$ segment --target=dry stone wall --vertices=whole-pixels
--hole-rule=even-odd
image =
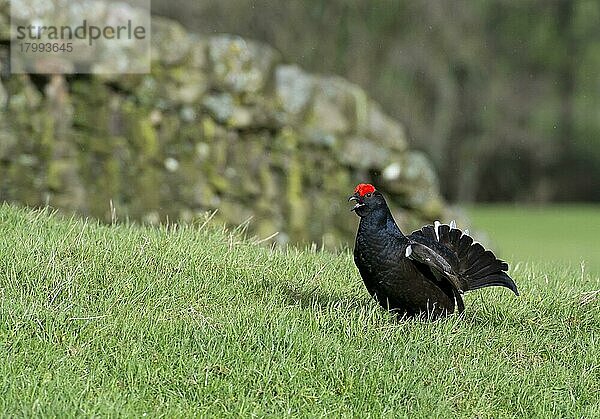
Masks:
[[[443,215],[444,207],[438,191],[436,176],[427,158],[419,152],[409,150],[403,126],[389,117],[361,88],[339,77],[312,75],[297,66],[283,63],[279,53],[266,45],[231,35],[201,36],[188,32],[176,22],[157,17],[153,19],[152,74],[107,77],[102,75],[46,76],[7,75],[8,57],[7,33],[2,34],[0,62],[4,71],[0,83],[0,199],[34,206],[47,205],[108,221],[114,216],[154,223],[170,220],[191,220],[208,210],[219,209],[216,218],[235,226],[252,217],[249,230],[262,237],[278,232],[279,242],[316,242],[334,246],[352,239],[357,221],[345,200],[358,182],[372,182],[386,194],[400,221],[407,228]],[[0,0],[0,22],[7,20],[7,4]]]

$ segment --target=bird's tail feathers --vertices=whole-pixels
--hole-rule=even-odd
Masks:
[[[517,295],[519,295],[516,285],[512,279],[506,272],[509,264],[495,257],[493,252],[487,250],[479,243],[474,241],[472,237],[468,234],[468,230],[460,231],[453,220],[449,225],[436,222],[432,225],[428,225],[422,228],[420,233],[428,238],[439,242],[455,252],[458,258],[458,274],[467,285],[465,290],[473,290],[490,286],[502,286],[508,288]]]

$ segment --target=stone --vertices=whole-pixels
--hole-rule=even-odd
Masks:
[[[13,132],[5,126],[6,122],[5,122],[0,119],[0,162],[9,160],[14,158],[14,154],[16,149],[17,139]]]
[[[148,11],[134,7],[126,2],[118,2],[107,5],[103,21],[110,22],[114,27],[130,21],[143,26],[148,33],[152,24],[152,33],[149,40],[126,44],[122,42],[103,42],[102,47],[98,53],[100,61],[94,61],[92,71],[98,74],[102,74],[106,77],[113,75],[113,79],[120,79],[114,74],[131,73],[144,73],[150,70],[153,42],[163,42],[160,23],[156,23],[158,31],[154,32],[154,19],[148,19]],[[180,45],[171,46],[167,57],[172,57],[173,51],[179,49]],[[95,7],[102,2],[91,2]],[[159,53],[165,53],[164,48],[160,48]],[[144,48],[141,42],[146,42]],[[177,29],[176,25],[169,26]],[[89,3],[85,2],[86,8]],[[178,40],[173,41],[184,42]]]
[[[152,16],[152,23],[151,50],[151,56],[153,61],[160,62],[166,65],[172,65],[180,63],[187,57],[191,47],[191,40],[188,34],[182,26],[176,22],[162,17]]]
[[[208,65],[208,59],[207,55],[208,51],[208,42],[206,38],[203,38],[196,34],[191,34],[190,38],[189,65],[193,68],[202,71],[206,70]]]
[[[166,159],[165,158],[164,164],[165,168],[170,172],[176,172],[179,168],[179,161],[174,158],[170,157]]]
[[[336,135],[348,135],[356,125],[356,108],[357,86],[338,77],[326,77],[328,78],[319,79],[315,82],[314,93],[312,100],[312,105],[306,120],[306,125],[311,128]]]
[[[188,104],[193,104],[202,99],[209,87],[208,81],[206,75],[199,71],[178,71],[173,73],[173,82],[167,93],[170,99],[177,103]]]
[[[251,109],[247,107],[239,106],[235,106],[231,115],[227,122],[229,126],[238,129],[244,129],[253,126],[254,117]]]
[[[312,104],[311,112],[306,122],[307,126],[318,132],[329,133],[336,135],[343,135],[349,133],[350,124],[343,112],[337,105],[326,96],[317,93]]]
[[[387,166],[393,157],[388,149],[378,145],[374,144],[369,140],[363,137],[351,137],[344,142],[339,153],[339,158],[341,162],[354,168],[365,170],[380,170]]]
[[[405,151],[408,147],[404,130],[400,124],[393,120],[382,112],[378,104],[371,102],[368,107],[368,112],[365,130],[365,134],[376,143],[384,147],[397,151]]]
[[[286,113],[295,116],[304,112],[306,109],[312,96],[315,83],[314,77],[308,74],[296,65],[281,65],[276,68],[275,72],[276,96],[281,105]]]
[[[401,173],[402,169],[401,163],[395,162],[385,167],[382,173],[383,179],[387,181],[394,181],[398,179]]]
[[[383,169],[381,180],[382,180],[382,188],[394,194],[402,196],[405,203],[414,208],[421,208],[423,212],[430,214],[435,212],[441,210],[441,201],[439,198],[439,189],[438,180],[432,165],[423,153],[415,151],[411,151],[402,155],[400,159],[392,162]]]
[[[221,35],[209,38],[209,55],[216,84],[222,89],[236,94],[253,93],[262,90],[266,83],[270,79],[271,71],[279,56],[273,49],[265,45],[236,36],[228,35]]]
[[[206,110],[214,117],[216,121],[225,124],[233,114],[234,110],[234,103],[233,99],[230,94],[225,93],[220,94],[210,95],[204,98],[202,103]]]
[[[197,143],[195,148],[197,156],[202,160],[206,159],[209,154],[210,150],[210,146],[206,143],[202,142],[198,142],[200,143]]]
[[[185,106],[183,107],[182,107],[179,113],[181,118],[184,122],[191,122],[197,119],[197,113],[194,108],[193,108],[189,106]]]
[[[307,127],[302,129],[302,136],[307,144],[312,144],[326,148],[333,149],[337,147],[339,142],[337,137],[332,134],[314,127]]]

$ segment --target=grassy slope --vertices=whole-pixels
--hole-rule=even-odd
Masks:
[[[521,207],[505,205],[491,205],[472,208],[469,212],[476,227],[487,231],[501,254],[508,260],[531,260],[542,265],[569,265],[574,270],[581,269],[581,263],[584,262],[584,270],[595,276],[600,276],[600,206],[579,206],[557,205],[545,207]]]
[[[597,333],[600,322],[600,299],[584,293],[600,288],[598,280],[559,267],[545,276],[536,267],[520,263],[513,273],[524,295],[518,299],[502,288],[468,294],[466,315],[433,323],[395,322],[368,299],[348,253],[337,255],[322,252],[272,251],[244,242],[213,227],[146,228],[122,226],[99,226],[91,222],[67,221],[43,213],[0,206],[0,354],[0,411],[11,416],[105,414],[186,416],[190,415],[231,416],[257,414],[279,416],[332,415],[436,417],[600,416],[600,344]]]

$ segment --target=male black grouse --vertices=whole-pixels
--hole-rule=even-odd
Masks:
[[[454,312],[456,307],[460,313],[464,310],[462,294],[467,291],[490,286],[505,286],[518,295],[517,287],[507,273],[508,265],[471,238],[467,233],[456,228],[455,221],[448,225],[437,222],[405,236],[397,226],[382,194],[369,184],[359,184],[348,201],[357,201],[352,209],[360,218],[354,251],[354,259],[368,292],[385,308],[400,315],[410,317],[425,315],[434,319]]]

